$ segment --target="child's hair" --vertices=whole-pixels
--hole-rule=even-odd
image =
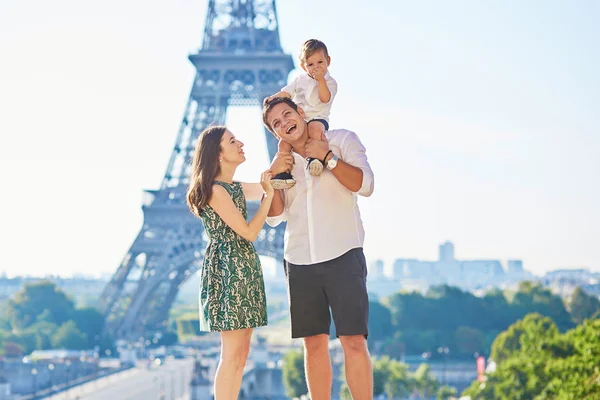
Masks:
[[[311,56],[316,52],[320,50],[323,50],[325,57],[329,57],[328,52],[326,45],[322,41],[315,39],[308,39],[303,45],[301,49],[300,56],[300,62],[305,63],[307,59]]]

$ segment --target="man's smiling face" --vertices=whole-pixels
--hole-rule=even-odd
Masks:
[[[276,105],[268,112],[267,119],[274,133],[280,138],[288,142],[292,143],[303,137],[307,131],[306,130],[306,123],[304,119],[304,111],[299,107],[297,112],[287,104],[281,103]]]

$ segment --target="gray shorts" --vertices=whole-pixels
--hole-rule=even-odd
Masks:
[[[368,321],[369,305],[366,285],[367,271],[366,262],[362,248],[355,248],[335,259],[320,263],[309,265],[295,265],[284,260],[284,264],[290,304],[292,338],[298,338],[322,334],[329,334],[331,321],[330,316],[330,309],[335,325],[337,336],[361,335],[368,336]]]

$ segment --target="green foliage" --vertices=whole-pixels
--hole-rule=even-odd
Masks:
[[[381,343],[381,352],[397,358],[409,354],[436,353],[436,349],[441,346],[448,347],[452,358],[472,359],[474,353],[489,354],[491,346],[498,333],[503,331],[516,321],[529,313],[536,312],[552,319],[560,331],[573,327],[573,319],[580,321],[582,316],[591,317],[593,312],[600,312],[595,309],[595,302],[579,292],[574,298],[576,304],[582,304],[578,318],[569,314],[562,299],[537,283],[523,282],[516,293],[505,293],[498,289],[493,289],[481,298],[454,287],[443,285],[431,288],[428,293],[397,293],[385,299],[383,303],[390,311],[392,324],[392,334],[377,338]],[[371,325],[378,326],[385,322],[385,313],[378,308],[377,313],[371,316]]]
[[[409,395],[415,387],[416,383],[414,379],[408,371],[408,366],[404,363],[393,361],[389,363],[388,374],[384,384],[384,391],[390,400],[394,399],[395,397],[399,397],[403,398]]]
[[[286,395],[291,398],[295,398],[308,393],[308,389],[306,383],[304,365],[304,358],[303,351],[292,350],[284,354],[282,370],[283,382],[286,389]]]
[[[369,341],[384,339],[394,333],[394,329],[390,309],[378,302],[371,301],[369,304],[369,338],[368,336]]]
[[[550,318],[542,316],[536,313],[527,315],[523,320],[518,321],[509,327],[507,331],[503,332],[497,337],[492,346],[491,353],[491,358],[498,363],[503,361],[509,358],[523,347],[523,343],[528,343],[537,339],[531,335],[539,335],[542,337],[552,337],[558,334],[558,330],[555,324]]]
[[[105,321],[103,316],[96,308],[81,308],[73,311],[72,315],[72,319],[79,331],[86,335],[87,341],[87,348],[92,348],[99,344],[104,326]]]
[[[572,294],[569,306],[572,318],[575,323],[580,324],[586,319],[590,319],[600,312],[600,300],[594,296],[588,295],[585,291],[578,287],[577,287]]]
[[[374,395],[377,396],[384,394],[390,398],[406,396],[412,393],[416,389],[423,398],[428,398],[435,394],[439,387],[439,383],[431,373],[429,365],[423,364],[413,373],[409,372],[407,364],[398,361],[386,356],[373,360],[373,379]]]
[[[549,318],[536,314],[531,314],[514,324],[494,342],[492,354],[497,364],[495,372],[489,375],[484,383],[475,382],[462,394],[471,396],[473,400],[497,398],[532,399],[536,400],[549,399],[563,400],[572,399],[600,399],[600,320],[589,320],[565,333],[560,333],[557,327]]]
[[[343,382],[340,389],[340,399],[343,400],[353,400],[348,386],[346,382]]]
[[[77,350],[83,350],[87,348],[87,338],[85,334],[79,331],[74,321],[68,321],[61,326],[51,338],[51,343],[54,348],[61,348]]]
[[[456,394],[456,389],[446,386],[440,387],[439,383],[432,374],[430,370],[430,366],[422,363],[414,373],[409,372],[407,364],[398,361],[386,356],[373,360],[373,370],[374,396],[386,395],[389,399],[398,398],[404,398],[410,395],[416,390],[421,398],[430,398],[436,395],[440,398],[446,399],[448,396]]]
[[[484,334],[478,329],[469,327],[461,326],[456,329],[454,336],[454,342],[457,349],[459,353],[466,354],[473,354],[478,352],[483,349],[484,339]]]
[[[430,366],[427,364],[421,364],[415,372],[414,375],[414,380],[418,391],[420,395],[424,398],[430,398],[433,394],[437,392],[439,387],[439,383],[432,374],[430,370]]]
[[[32,325],[38,321],[38,317],[45,321],[59,325],[69,320],[74,309],[74,304],[72,300],[52,282],[48,281],[43,281],[36,283],[26,284],[22,290],[15,294],[14,298],[8,301],[7,312],[10,317],[10,324],[13,329],[24,329]]]
[[[96,345],[100,346],[101,350],[112,347],[112,339],[103,335],[104,317],[94,308],[88,308],[75,309],[73,301],[51,281],[43,281],[26,285],[10,299],[6,303],[6,309],[3,310],[5,333],[0,336],[0,346],[5,340],[18,344],[27,354],[37,349],[51,349],[58,343],[62,347],[80,349],[92,348]]]
[[[440,400],[446,400],[457,395],[457,391],[454,387],[450,387],[450,386],[445,385],[441,387],[440,387],[437,393],[437,399]]]

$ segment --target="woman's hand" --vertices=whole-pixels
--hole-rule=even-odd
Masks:
[[[271,184],[272,175],[271,170],[264,171],[261,175],[260,183],[263,189],[268,196],[272,196],[274,192],[274,190]]]

